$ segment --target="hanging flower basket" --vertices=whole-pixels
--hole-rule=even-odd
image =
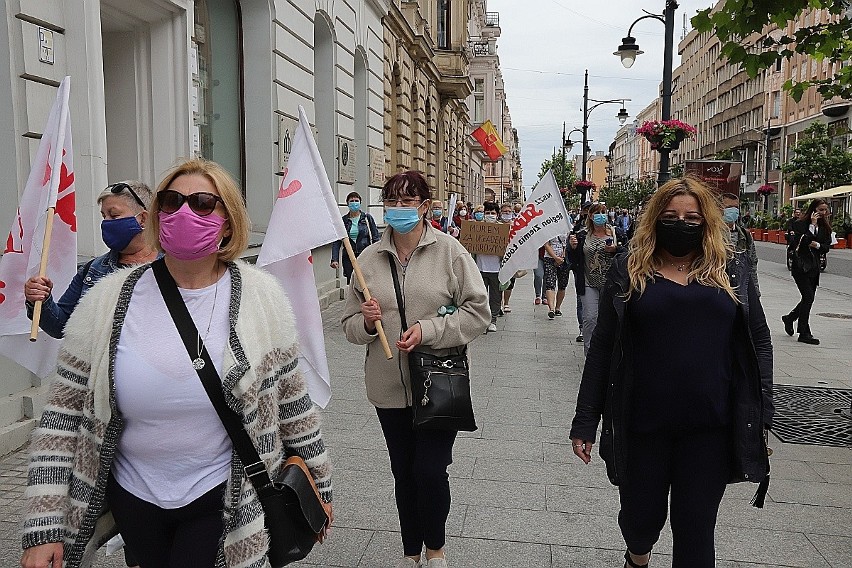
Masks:
[[[574,185],[576,193],[580,194],[584,194],[595,189],[596,185],[592,181],[586,180],[577,180]]]
[[[690,125],[678,120],[668,120],[666,121],[646,121],[636,130],[637,134],[641,135],[649,141],[652,149],[658,150],[663,149],[677,149],[681,141],[687,138],[693,138],[696,133],[696,129]]]
[[[770,184],[765,184],[760,186],[757,190],[757,194],[761,196],[767,196],[776,193],[777,190],[776,187]]]

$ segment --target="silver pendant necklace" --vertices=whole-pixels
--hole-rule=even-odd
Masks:
[[[205,343],[204,342],[207,337],[209,337],[209,333],[212,322],[212,318],[215,310],[217,300],[219,279],[217,279],[214,290],[214,297],[213,304],[204,337],[197,333],[197,357],[192,361],[192,365],[195,370],[202,370],[205,366],[205,362],[201,355]],[[216,272],[218,273],[218,263]]]

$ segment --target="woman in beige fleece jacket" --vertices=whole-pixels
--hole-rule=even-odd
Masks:
[[[447,469],[452,460],[452,448],[457,432],[416,430],[412,428],[411,394],[407,355],[414,348],[439,354],[452,354],[483,333],[490,321],[487,293],[474,260],[456,239],[434,229],[425,218],[431,207],[431,191],[421,173],[410,171],[392,176],[384,186],[382,196],[388,227],[381,241],[366,248],[358,259],[373,299],[366,303],[362,287],[353,279],[342,319],[347,339],[352,343],[366,345],[365,377],[368,400],[375,405],[389,451],[405,556],[397,568],[443,568],[447,566],[444,556],[445,526],[450,504],[450,492]],[[376,320],[381,320],[388,338],[397,338],[398,357],[387,360],[376,343]],[[402,329],[388,258],[392,258],[400,279],[407,320],[412,325],[406,330]],[[439,307],[456,306],[454,313],[442,316],[438,314]],[[421,564],[421,553],[425,544],[427,558]]]

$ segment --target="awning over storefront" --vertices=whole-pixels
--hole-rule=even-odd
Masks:
[[[835,197],[843,197],[852,194],[852,185],[843,185],[812,193],[805,195],[795,196],[791,198],[791,201],[796,201],[809,200],[815,198],[821,198],[823,199]]]

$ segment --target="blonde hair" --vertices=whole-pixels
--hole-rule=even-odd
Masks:
[[[146,227],[148,241],[157,251],[163,251],[159,238],[159,194],[163,189],[168,189],[176,178],[187,175],[200,175],[205,177],[213,184],[222,200],[226,214],[226,219],[229,223],[231,234],[225,238],[217,254],[218,260],[229,261],[238,258],[247,247],[249,239],[250,222],[240,188],[230,174],[218,163],[200,158],[195,158],[180,163],[167,173],[158,186],[149,210],[149,222]]]
[[[705,286],[720,288],[726,292],[735,302],[739,302],[730,281],[726,268],[727,260],[734,252],[729,239],[725,233],[730,231],[724,222],[717,197],[705,184],[694,178],[687,177],[671,180],[658,189],[648,201],[638,222],[635,233],[629,244],[629,254],[627,265],[630,282],[627,298],[635,291],[641,296],[646,287],[648,279],[653,279],[663,264],[659,257],[655,255],[656,247],[656,224],[660,216],[674,197],[681,195],[692,196],[697,200],[701,214],[704,218],[704,231],[701,245],[698,255],[692,264],[688,277]]]

